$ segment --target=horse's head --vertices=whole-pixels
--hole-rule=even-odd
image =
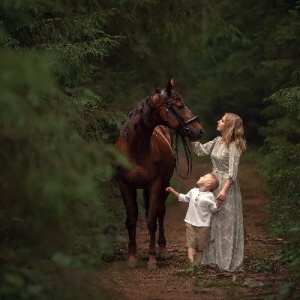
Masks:
[[[178,92],[173,89],[174,85],[174,80],[170,79],[165,89],[157,88],[156,93],[152,98],[154,100],[157,110],[159,110],[159,116],[161,120],[161,124],[165,125],[180,132],[183,135],[187,137],[192,141],[196,141],[201,139],[204,133],[204,131],[198,119],[198,116],[192,114],[190,110],[184,102],[182,96]]]

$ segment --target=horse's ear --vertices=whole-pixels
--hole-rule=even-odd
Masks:
[[[169,80],[167,85],[167,89],[166,87],[168,97],[172,96],[171,95],[171,92],[174,87],[174,80],[173,78]]]

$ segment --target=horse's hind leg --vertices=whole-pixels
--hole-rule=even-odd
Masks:
[[[146,189],[144,189],[143,192],[143,197],[145,212],[145,216],[146,220],[148,219],[149,209],[149,191]]]
[[[128,239],[129,237],[128,246],[128,265],[131,267],[135,267],[137,264],[137,258],[136,253],[137,255],[136,233],[136,228],[138,217],[138,207],[136,199],[136,190],[134,189],[128,189],[127,187],[123,186],[120,183],[120,189],[124,204],[125,204],[126,210],[126,220],[125,224],[128,232]]]

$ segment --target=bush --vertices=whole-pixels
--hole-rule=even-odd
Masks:
[[[283,89],[271,96],[269,100],[271,105],[264,111],[265,116],[269,119],[268,126],[261,130],[265,140],[262,150],[265,154],[265,158],[262,165],[262,173],[264,177],[264,187],[270,199],[268,207],[268,212],[273,216],[272,229],[275,234],[284,236],[286,240],[284,252],[281,258],[290,265],[291,269],[295,271],[296,278],[300,280],[300,253],[299,249],[300,243],[300,222],[299,218],[300,208],[300,193],[299,189],[300,175],[300,91],[300,87]]]

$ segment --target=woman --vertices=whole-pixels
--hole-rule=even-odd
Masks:
[[[214,193],[218,201],[222,201],[221,210],[212,216],[209,242],[204,252],[203,257],[202,264],[216,264],[220,269],[232,272],[240,270],[242,267],[244,252],[244,234],[243,225],[242,202],[239,184],[237,176],[240,157],[246,150],[246,143],[244,137],[244,132],[242,119],[238,115],[231,113],[226,113],[218,122],[217,129],[222,135],[213,140],[204,144],[197,142],[192,142],[192,150],[199,156],[210,155],[213,167],[212,173],[216,175],[220,183],[219,187]]]

